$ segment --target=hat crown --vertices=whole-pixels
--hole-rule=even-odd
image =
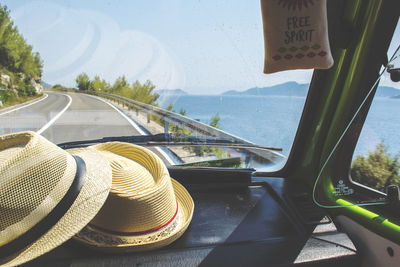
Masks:
[[[112,188],[106,202],[91,223],[93,225],[108,231],[124,233],[139,233],[153,230],[169,222],[175,216],[177,209],[177,203],[175,197],[174,191],[168,171],[161,159],[148,149],[138,146],[130,144],[115,142],[93,146],[98,150],[103,152],[109,161],[113,172]]]
[[[20,133],[5,135],[0,137],[0,178],[0,246],[9,242],[15,239],[26,232],[46,216],[58,203],[63,197],[68,190],[74,178],[76,170],[76,163],[72,156],[36,133],[32,132],[20,132]]]
[[[112,168],[113,181],[112,186],[112,192],[122,195],[128,194],[129,195],[135,194],[139,194],[145,190],[156,186],[158,181],[154,178],[153,174],[144,166],[136,161],[120,155],[106,151],[104,151],[103,154],[108,160]]]

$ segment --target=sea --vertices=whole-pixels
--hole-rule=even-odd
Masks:
[[[283,149],[282,154],[288,156],[296,133],[305,101],[305,97],[299,96],[256,96],[206,95],[162,95],[159,100],[160,107],[166,108],[172,102],[174,111],[178,112],[182,109],[186,111],[186,116],[204,123],[209,124],[212,117],[217,114],[220,118],[219,125],[222,130],[263,146],[271,146]],[[394,155],[400,152],[400,99],[385,97],[375,97],[356,148],[354,155],[360,154],[367,155],[369,151],[373,151],[379,142],[384,142],[388,149],[388,153]]]

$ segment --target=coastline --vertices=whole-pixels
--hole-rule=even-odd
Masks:
[[[148,131],[151,134],[157,134],[164,133],[164,127],[152,120],[148,122],[147,117],[147,113],[139,111],[132,110],[125,106],[114,101],[109,100],[104,98],[101,98],[110,103],[119,109],[137,123],[141,127]],[[189,147],[179,146],[167,146],[167,148],[180,158],[184,164],[202,161],[217,160],[217,158],[215,155],[209,156],[200,156],[190,150]]]

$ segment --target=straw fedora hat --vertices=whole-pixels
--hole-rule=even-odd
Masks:
[[[169,176],[168,170],[160,158],[148,149],[135,145],[117,142],[112,142],[91,146],[105,155],[110,163],[113,175],[111,191],[104,205],[92,221],[73,238],[88,246],[109,252],[121,252],[142,251],[159,248],[169,244],[181,236],[187,228],[192,218],[194,207],[193,200],[185,188]]]
[[[33,132],[22,132],[0,136],[0,266],[12,266],[19,265],[35,258],[53,249],[69,239],[83,228],[97,213],[107,198],[111,185],[112,173],[110,165],[104,156],[94,149],[88,148],[77,151],[70,154]]]

